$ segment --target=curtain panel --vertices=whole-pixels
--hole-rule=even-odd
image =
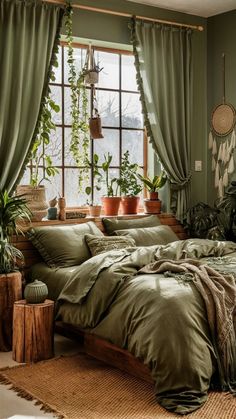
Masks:
[[[192,91],[191,29],[177,28],[172,26],[145,22],[132,19],[131,26],[132,41],[135,58],[135,62],[137,73],[137,79],[140,92],[145,124],[150,141],[170,179],[171,195],[171,208],[179,220],[183,222],[186,211],[189,207],[191,171],[190,150],[191,115]]]
[[[38,124],[48,86],[51,67],[58,47],[60,27],[64,11],[63,7],[44,3],[38,0],[0,0],[0,188],[12,191],[22,175],[30,151],[37,133]]]

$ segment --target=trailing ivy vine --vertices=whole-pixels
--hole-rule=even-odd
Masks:
[[[84,81],[85,73],[83,70],[77,75],[74,56],[72,28],[72,23],[73,9],[70,1],[67,1],[66,6],[65,22],[66,32],[66,39],[68,46],[68,57],[67,61],[69,68],[69,75],[68,79],[71,91],[71,131],[70,150],[79,169],[79,176],[78,181],[79,191],[81,191],[83,181],[89,180],[89,168],[86,164],[89,157],[89,147],[90,141],[88,119],[89,119],[88,110],[88,101],[87,90]]]
[[[47,147],[50,142],[50,134],[52,130],[56,131],[56,126],[52,119],[52,115],[53,111],[57,113],[60,111],[60,108],[51,97],[51,91],[50,86],[48,86],[47,93],[45,97],[42,111],[39,123],[39,127],[37,136],[31,151],[30,162],[31,166],[30,185],[36,187],[41,184],[44,179],[50,181],[49,178],[54,176],[59,172],[57,168],[53,165],[51,156],[47,154]],[[55,81],[55,75],[54,68],[58,66],[58,62],[55,53],[55,56],[50,73],[49,78],[49,83]],[[40,177],[40,173],[39,170],[41,164],[44,167],[43,172],[43,176]],[[58,47],[56,52],[58,52]]]

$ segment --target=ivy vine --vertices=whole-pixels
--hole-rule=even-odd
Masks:
[[[66,39],[68,47],[68,57],[67,61],[69,68],[69,75],[68,79],[71,91],[71,131],[70,150],[79,169],[78,186],[81,192],[83,181],[89,180],[89,168],[86,164],[89,157],[89,147],[90,141],[88,119],[89,119],[88,108],[88,101],[87,90],[84,81],[85,73],[83,69],[78,75],[76,70],[73,45],[72,24],[73,9],[70,1],[67,1],[66,6],[65,20],[66,34]]]

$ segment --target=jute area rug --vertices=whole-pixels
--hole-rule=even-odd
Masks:
[[[168,412],[158,405],[155,399],[152,385],[144,382],[83,354],[69,357],[62,357],[29,365],[8,368],[0,371],[0,383],[11,384],[11,388],[24,398],[35,401],[46,412],[54,412],[57,418],[79,419],[172,419],[180,416]],[[195,412],[187,416],[187,418],[222,419],[236,419],[236,400],[231,396],[221,393],[212,392],[204,406]]]

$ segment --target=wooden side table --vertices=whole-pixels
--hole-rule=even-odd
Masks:
[[[12,347],[12,328],[13,306],[15,301],[22,299],[22,277],[20,272],[16,271],[11,273],[5,274],[0,274],[0,351],[10,351]]]
[[[13,318],[13,352],[12,356],[15,361],[23,363],[30,363],[48,359],[54,357],[54,338],[53,334],[54,330],[54,302],[46,299],[44,303],[34,304],[27,304],[25,299],[14,303]]]

